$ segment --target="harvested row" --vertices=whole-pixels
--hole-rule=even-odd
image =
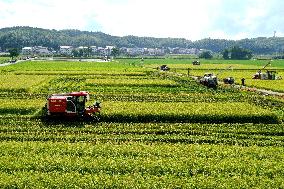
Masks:
[[[105,123],[103,122],[94,124],[90,122],[63,122],[57,121],[41,122],[41,120],[21,120],[1,119],[0,137],[0,141],[35,141],[46,142],[50,141],[57,142],[65,142],[69,143],[80,142],[105,143],[121,144],[127,142],[160,143],[170,143],[199,144],[218,144],[229,145],[252,146],[284,146],[284,127],[280,124],[267,125],[261,124],[199,124],[177,123],[172,124],[164,123]]]

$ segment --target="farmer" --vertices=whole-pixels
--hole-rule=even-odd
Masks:
[[[241,81],[243,86],[245,86],[245,78],[242,78]]]

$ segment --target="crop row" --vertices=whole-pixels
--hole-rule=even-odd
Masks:
[[[209,103],[201,102],[149,102],[141,101],[143,102],[123,101],[103,101],[103,110],[101,114],[101,120],[107,122],[189,122],[212,123],[222,123],[226,122],[237,123],[277,123],[281,121],[281,117],[277,115],[276,111],[272,111],[246,102],[207,102]],[[0,109],[0,115],[8,116],[29,115],[31,116],[40,113],[41,108],[45,105],[45,100],[39,99],[38,100],[32,99],[28,100],[16,99],[9,101],[5,99],[0,99],[2,105]]]
[[[204,103],[176,102],[177,103],[157,102],[104,102],[105,110],[103,116],[104,119],[119,122],[150,122],[154,121],[173,122],[203,122],[207,123],[230,122],[238,122],[269,123],[275,123],[279,122],[278,118],[276,114],[268,110],[255,106],[251,104],[242,102]]]
[[[63,61],[59,62],[55,61],[29,61],[24,63],[11,65],[11,66],[1,68],[0,70],[9,71],[9,72],[16,71],[48,71],[101,71],[115,71],[115,72],[119,71],[123,71],[132,72],[141,71],[141,67],[136,66],[128,63],[120,62],[122,63],[116,62],[73,62]]]
[[[141,79],[143,78],[133,79],[128,78],[124,79],[118,78],[111,79],[107,78],[109,79],[87,79],[86,81],[87,85],[100,86],[136,86],[159,87],[176,87],[176,82],[172,80],[149,78]]]
[[[115,93],[111,93],[104,91],[105,94],[95,95],[87,105],[91,105],[95,99],[103,100],[102,104],[103,106],[102,117],[104,121],[113,122],[149,122],[153,121],[164,122],[201,122],[208,123],[231,122],[275,123],[279,122],[279,117],[275,114],[283,112],[283,102],[271,99],[267,97],[262,97],[239,93],[232,93],[220,92],[216,95],[212,92],[201,94],[194,93],[192,94],[182,93],[178,95],[174,93],[152,94],[143,93],[141,94],[124,94],[122,90],[119,94]],[[46,94],[36,95],[32,95],[26,94],[17,98],[11,98],[8,92],[6,97],[0,99],[1,106],[0,109],[0,114],[5,115],[13,114],[18,115],[33,115],[36,111],[40,111],[46,102]],[[80,82],[82,78],[61,78],[66,84]]]
[[[156,188],[189,187],[222,187],[229,188],[238,186],[245,188],[256,187],[260,188],[275,187],[279,188],[283,187],[284,166],[283,161],[283,147],[271,147],[259,148],[255,146],[247,147],[219,145],[202,145],[194,144],[190,145],[180,144],[156,144],[148,145],[140,143],[126,143],[118,145],[108,144],[47,142],[43,143],[33,142],[2,142],[0,145],[1,158],[0,159],[0,187],[26,187],[43,188],[66,187],[91,187],[100,188],[113,187],[134,188],[139,187]]]
[[[37,141],[44,142],[48,141],[59,142],[82,142],[105,143],[109,143],[118,144],[128,142],[142,142],[147,144],[158,143],[164,143],[173,144],[177,143],[192,144],[217,144],[230,145],[253,146],[284,146],[283,140],[284,138],[284,134],[283,125],[279,124],[268,125],[260,124],[210,124],[168,123],[111,123],[99,122],[101,123],[81,122],[51,121],[43,122],[30,119],[26,119],[22,118],[17,120],[11,119],[2,119],[0,131],[0,141]]]

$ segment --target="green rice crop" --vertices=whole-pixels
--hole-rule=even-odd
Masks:
[[[193,79],[178,74],[187,75],[187,70],[175,70],[179,73],[157,72],[153,67],[167,63],[171,68],[192,67],[191,73],[200,74],[213,68],[217,71],[231,63],[243,71],[229,70],[219,73],[219,79],[233,73],[237,83],[240,77],[245,77],[248,85],[255,68],[265,63],[265,61],[243,61],[201,60],[202,71],[191,65],[192,60],[179,60],[173,59],[155,60],[145,59],[143,63],[138,59],[112,61],[111,63],[31,61],[0,68],[1,72],[0,90],[0,188],[284,188],[283,155],[284,139],[283,114],[284,101],[272,96],[262,96],[256,93],[243,91],[226,86],[221,86],[216,90],[209,89],[196,83]],[[42,119],[38,113],[44,105],[48,94],[74,91],[85,90],[91,92],[91,100],[87,105],[91,104],[97,99],[102,101],[101,122],[82,121],[74,119]],[[271,65],[281,68],[282,61],[276,61]],[[266,83],[272,86],[272,80]]]
[[[233,102],[225,103],[227,102],[217,103],[205,103],[175,102],[177,103],[169,102],[104,102],[104,118],[108,120],[120,122],[151,122],[155,121],[162,122],[203,122],[207,123],[230,122],[239,122],[268,123],[275,123],[279,122],[276,114],[270,111],[253,105],[248,103],[240,102],[233,103]]]

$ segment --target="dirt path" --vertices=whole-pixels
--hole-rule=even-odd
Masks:
[[[234,85],[234,87],[240,89],[249,91],[258,92],[264,95],[268,95],[277,96],[284,97],[284,93],[280,92],[272,91],[273,90],[261,89],[253,87],[244,86],[238,85]]]
[[[4,64],[0,64],[0,67],[2,67],[14,64],[16,63],[2,63]]]
[[[12,63],[6,63],[0,64],[0,68],[1,67],[7,66],[15,64],[22,62],[28,61],[30,60],[17,60],[16,62]]]

